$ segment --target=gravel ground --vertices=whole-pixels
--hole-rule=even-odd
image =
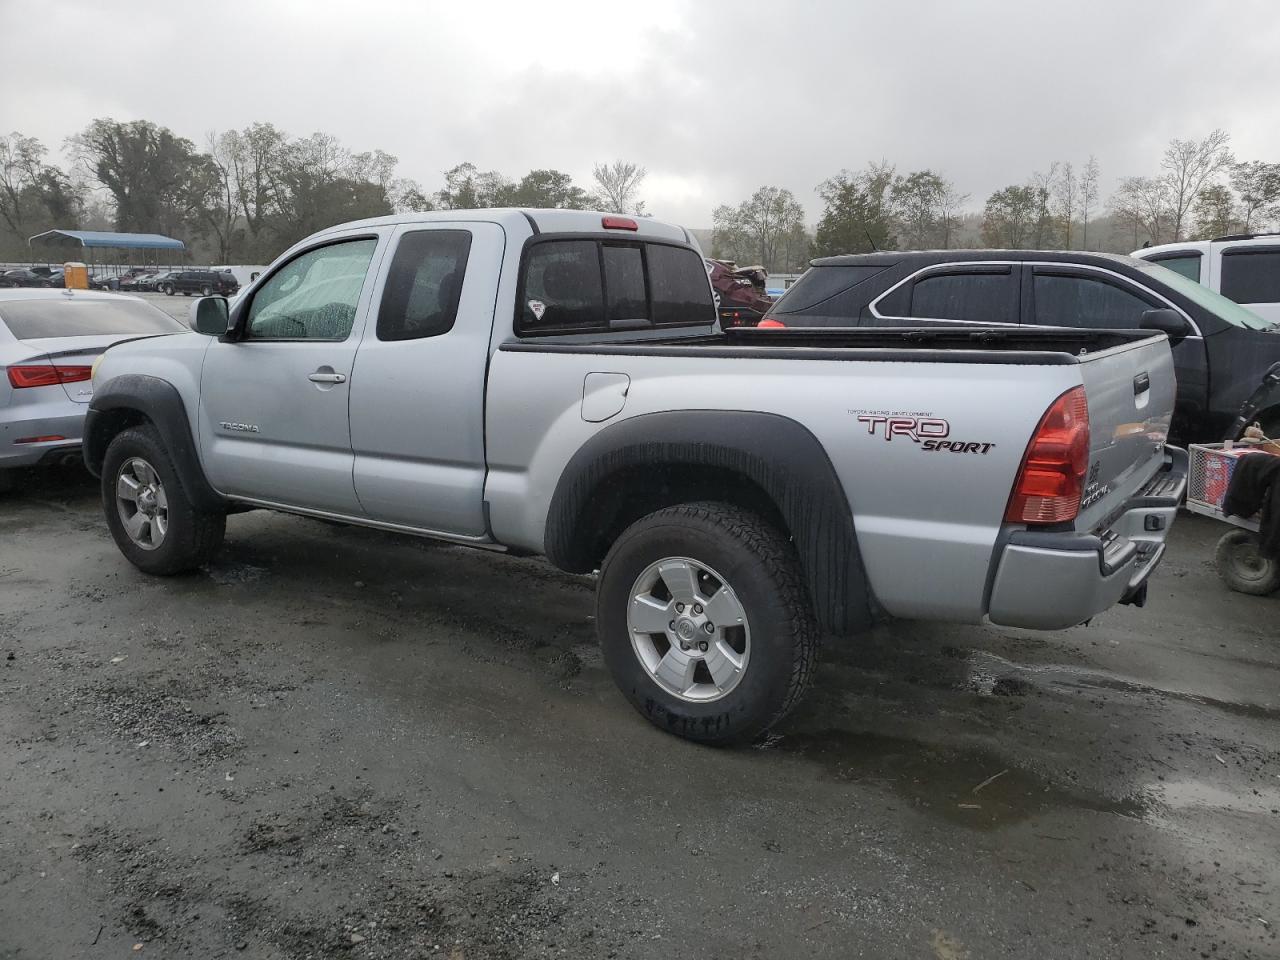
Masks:
[[[149,579],[120,558],[102,523],[94,482],[72,470],[39,475],[0,509],[0,957],[669,958],[1259,958],[1280,956],[1280,599],[1229,594],[1209,564],[1219,524],[1183,516],[1145,610],[1119,608],[1065,633],[905,624],[879,628],[855,644],[828,648],[807,704],[766,742],[736,751],[700,748],[655,731],[612,688],[592,640],[592,584],[535,562],[261,512],[231,517],[226,544],[212,566],[187,578]]]

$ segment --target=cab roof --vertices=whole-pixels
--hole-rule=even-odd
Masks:
[[[588,211],[556,209],[489,208],[474,210],[444,210],[399,214],[339,224],[318,232],[315,236],[361,228],[415,223],[480,222],[497,223],[516,232],[531,230],[536,233],[609,233],[624,237],[662,239],[693,244],[693,240],[686,228],[645,216],[622,215],[601,211]],[[604,228],[604,218],[620,218],[634,223],[637,229]]]

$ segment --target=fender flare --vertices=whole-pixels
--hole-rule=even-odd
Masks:
[[[182,396],[174,385],[160,378],[126,373],[96,387],[86,415],[82,446],[84,462],[92,474],[100,477],[107,448],[119,431],[143,418],[157,429],[168,452],[181,476],[184,488],[198,508],[209,511],[226,509],[226,501],[208,482],[199,459]]]
[[[711,468],[743,476],[770,498],[796,547],[819,622],[827,633],[847,635],[868,627],[873,620],[873,600],[860,553],[852,512],[845,491],[821,442],[804,425],[782,415],[748,411],[685,410],[640,415],[599,430],[573,455],[562,472],[549,507],[543,552],[553,564],[569,572],[589,572],[599,564],[593,540],[581,526],[599,492],[624,470],[665,466],[684,468]]]

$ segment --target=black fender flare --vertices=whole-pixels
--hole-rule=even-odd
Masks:
[[[175,386],[160,378],[135,374],[124,374],[96,387],[86,415],[82,445],[83,460],[92,474],[100,477],[107,448],[117,433],[144,418],[158,430],[168,452],[180,474],[187,493],[199,508],[212,511],[226,508],[226,501],[208,482],[200,462],[181,395]]]
[[[845,491],[821,442],[804,425],[782,415],[748,411],[685,410],[638,415],[598,431],[575,453],[564,468],[551,501],[546,525],[544,550],[550,562],[569,572],[590,572],[600,561],[589,533],[578,528],[600,491],[623,471],[643,467],[711,468],[743,476],[770,497],[796,546],[819,623],[828,634],[849,635],[872,624],[874,602],[861,558],[852,512]]]

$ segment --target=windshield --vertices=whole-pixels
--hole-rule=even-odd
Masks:
[[[0,320],[18,340],[101,335],[149,335],[179,333],[187,330],[186,326],[144,301],[127,298],[115,299],[59,298],[60,299],[20,300],[0,303]]]
[[[1155,263],[1142,263],[1138,269],[1160,282],[1170,287],[1231,325],[1240,328],[1263,331],[1280,331],[1280,325],[1266,320],[1238,304],[1181,274]]]

